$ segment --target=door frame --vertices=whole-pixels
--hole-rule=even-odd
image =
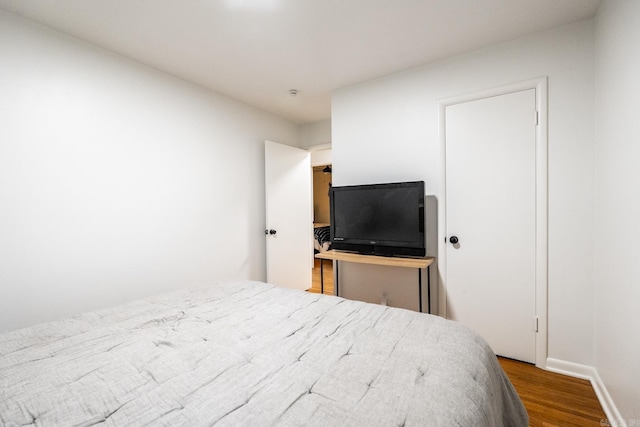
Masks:
[[[309,172],[311,177],[310,182],[310,187],[311,197],[309,201],[311,213],[310,223],[312,227],[313,221],[313,167],[326,164],[327,161],[331,162],[332,158],[332,142],[305,147],[291,146],[293,148],[297,148],[301,150],[306,151],[310,154],[310,167]],[[313,248],[310,253],[309,261],[310,263],[309,275],[312,283],[313,279],[312,274],[312,270],[314,267],[314,262],[315,258]],[[267,277],[268,267],[268,250],[267,248],[268,242],[265,243],[265,278]],[[270,225],[265,211],[265,230]],[[267,203],[266,196],[266,177],[265,180],[265,208]],[[311,230],[310,239],[311,237],[310,244],[313,240],[313,230]],[[265,143],[273,143],[275,141],[265,140]],[[288,144],[280,144],[284,146]]]
[[[535,192],[536,204],[535,225],[536,229],[535,292],[535,313],[536,323],[531,327],[537,329],[535,351],[535,365],[545,370],[548,353],[548,192],[548,103],[547,94],[548,86],[548,77],[542,77],[439,100],[439,135],[441,156],[440,163],[440,186],[438,248],[442,268],[439,269],[441,276],[440,284],[441,288],[438,299],[438,312],[443,317],[447,318],[446,305],[447,292],[446,285],[446,261],[446,234],[447,228],[446,217],[446,108],[449,106],[530,89],[535,89],[536,107],[538,124],[536,128],[536,179],[536,188]]]

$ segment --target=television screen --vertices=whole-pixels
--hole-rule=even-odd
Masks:
[[[402,255],[425,256],[424,215],[424,181],[411,182],[334,187],[331,190],[331,232],[332,248],[383,255]]]

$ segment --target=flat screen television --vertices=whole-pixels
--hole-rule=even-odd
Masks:
[[[425,256],[424,202],[425,198],[424,181],[345,186],[332,187],[330,191],[330,232],[332,249],[387,256]]]

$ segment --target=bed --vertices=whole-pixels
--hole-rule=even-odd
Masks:
[[[295,426],[447,426],[527,426],[527,413],[488,345],[469,329],[457,323],[421,313],[277,287],[261,282],[242,281],[221,283],[179,291],[0,335],[0,426],[88,426],[92,425],[121,426],[157,425],[162,426],[253,426],[272,425]]]
[[[314,226],[314,253],[326,252],[331,249],[330,230],[330,226],[322,225],[324,226]]]

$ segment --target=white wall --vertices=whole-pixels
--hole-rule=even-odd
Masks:
[[[549,357],[593,366],[593,208],[594,165],[593,106],[594,89],[593,62],[594,25],[592,21],[585,21],[495,46],[370,82],[342,89],[334,93],[332,99],[332,137],[334,185],[341,185],[422,179],[426,181],[428,194],[438,200],[441,174],[441,156],[438,135],[438,100],[454,96],[543,76],[549,77],[549,325]],[[343,264],[341,270],[345,275],[358,276],[362,285],[378,279],[366,267]],[[401,286],[403,292],[415,292],[415,278],[411,278]],[[437,255],[436,248],[431,244],[429,254]],[[349,278],[345,277],[340,286],[348,286]],[[394,277],[383,278],[394,284]]]
[[[308,148],[312,149],[316,146],[329,146],[331,143],[331,119],[308,123],[300,125],[300,139],[299,146],[302,148]]]
[[[321,166],[330,165],[332,162],[332,153],[330,148],[325,148],[321,149],[315,150],[310,150],[311,160],[311,166]]]
[[[640,98],[640,2],[633,0],[605,0],[599,10],[596,22],[596,143],[597,147],[596,178],[596,239],[594,263],[595,267],[595,334],[596,368],[628,426],[640,425],[640,370],[638,366],[640,354],[640,229],[640,124],[638,103]]]
[[[265,279],[264,206],[264,139],[295,145],[299,130],[297,125],[240,104],[118,56],[0,11],[0,266],[0,332],[173,289],[233,278]]]

